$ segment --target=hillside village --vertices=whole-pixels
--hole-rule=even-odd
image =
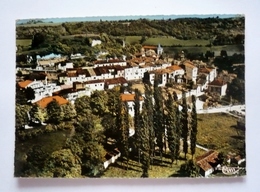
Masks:
[[[85,95],[90,96],[93,91],[98,90],[100,91],[114,88],[115,86],[122,85],[127,86],[129,82],[133,83],[142,84],[143,82],[153,84],[155,75],[159,75],[159,86],[163,87],[170,84],[171,87],[176,90],[180,99],[182,94],[181,91],[185,89],[187,97],[193,95],[197,97],[204,95],[216,94],[219,96],[225,96],[227,87],[227,80],[222,76],[218,76],[216,67],[207,65],[201,61],[191,61],[185,58],[184,53],[180,60],[167,59],[161,59],[162,48],[159,44],[158,47],[152,46],[144,46],[140,52],[130,60],[115,58],[110,58],[103,60],[98,59],[86,67],[76,68],[73,67],[73,62],[67,62],[66,58],[53,54],[46,58],[37,57],[37,65],[35,69],[29,68],[17,68],[17,73],[23,74],[17,79],[20,89],[32,88],[34,92],[34,96],[30,103],[36,103],[43,107],[47,106],[46,101],[50,101],[55,98],[61,105],[66,103],[65,99],[69,102],[74,103],[77,98]],[[203,109],[203,105],[198,98],[197,107],[198,110]],[[36,79],[21,80],[28,76],[34,76]],[[232,78],[236,74],[224,74]],[[187,83],[193,85],[187,89],[186,85]]]
[[[135,115],[135,90],[136,88],[141,92],[140,103],[140,110],[142,110],[145,97],[145,84],[154,85],[157,79],[158,86],[162,88],[164,98],[169,92],[176,93],[178,101],[186,97],[190,113],[193,107],[192,97],[196,98],[195,105],[198,114],[217,112],[227,112],[240,119],[244,128],[244,115],[245,117],[244,105],[234,106],[232,111],[232,100],[225,103],[220,103],[221,98],[225,97],[227,93],[228,83],[237,78],[237,74],[223,70],[219,71],[217,67],[211,62],[206,63],[200,60],[191,60],[186,56],[184,51],[180,52],[178,58],[172,58],[164,55],[164,49],[159,43],[157,46],[143,45],[139,51],[129,57],[122,55],[122,57],[108,57],[109,53],[105,51],[100,52],[95,55],[95,60],[86,62],[81,68],[73,62],[86,57],[82,54],[78,53],[67,56],[52,53],[44,56],[37,55],[34,62],[31,56],[27,56],[27,62],[35,64],[35,67],[16,67],[16,78],[17,90],[26,94],[27,104],[44,109],[54,100],[60,107],[67,104],[75,105],[76,100],[85,96],[90,96],[97,91],[107,91],[119,87],[123,87],[124,91],[120,93],[120,99],[127,104],[128,113],[133,119]],[[196,144],[196,147],[203,149],[206,153],[196,158],[196,164],[199,168],[200,175],[206,177],[210,176],[215,170],[220,170],[227,175],[237,174],[240,169],[234,169],[230,167],[221,167],[218,160],[219,153],[215,151]],[[105,170],[121,156],[121,152],[116,148],[111,151],[106,153],[104,163]],[[35,124],[47,125],[47,123],[35,118],[32,123],[19,125],[26,129],[33,129]],[[235,154],[230,154],[229,161],[238,164],[245,161],[245,158]],[[135,134],[135,127],[129,127],[129,138]],[[94,46],[102,44],[101,40],[92,40],[92,46]],[[30,116],[34,115],[32,110],[27,112],[29,120],[33,120]],[[74,127],[69,135],[74,135],[75,129]],[[214,55],[209,59],[214,60]]]

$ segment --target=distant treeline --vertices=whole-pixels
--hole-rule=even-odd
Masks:
[[[148,37],[163,36],[171,36],[181,40],[199,39],[206,40],[212,40],[212,44],[218,45],[225,44],[239,44],[243,43],[244,39],[245,17],[238,17],[236,18],[187,18],[160,20],[154,20],[142,19],[134,20],[112,21],[86,22],[80,22],[62,23],[61,25],[49,26],[17,26],[17,38],[22,39],[32,39],[34,34],[39,33],[54,33],[61,36],[81,34],[96,34],[105,33],[112,36],[144,36]]]

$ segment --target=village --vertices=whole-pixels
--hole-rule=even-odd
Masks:
[[[231,103],[219,103],[220,99],[226,95],[227,88],[227,84],[236,78],[236,74],[230,73],[226,71],[217,72],[217,68],[212,64],[208,64],[201,61],[188,59],[183,51],[179,53],[179,59],[167,58],[162,58],[163,48],[159,43],[158,46],[143,46],[141,50],[129,59],[124,56],[121,58],[103,58],[108,53],[104,52],[96,53],[96,60],[88,63],[83,67],[74,67],[73,59],[85,58],[79,53],[70,56],[70,60],[65,56],[52,54],[41,57],[37,55],[36,68],[21,68],[17,67],[17,84],[20,90],[26,90],[31,89],[33,93],[27,103],[36,104],[41,108],[46,108],[47,105],[54,100],[60,105],[69,103],[74,104],[77,98],[85,96],[90,96],[95,91],[103,91],[111,89],[117,86],[132,87],[139,89],[144,98],[144,83],[154,85],[155,75],[159,80],[159,85],[177,93],[178,99],[182,99],[184,90],[186,98],[190,98],[193,94],[196,98],[196,109],[198,114],[209,113],[226,113],[231,114],[243,120],[245,116],[245,105],[234,105]],[[239,170],[245,168],[222,166],[217,163],[218,152],[196,145],[205,150],[205,154],[196,158],[202,176],[208,177],[216,170],[220,170],[227,175],[237,174]],[[129,115],[134,117],[134,93],[130,90],[120,94],[121,100],[127,102]],[[236,161],[238,165],[245,161],[245,157],[241,157],[237,154],[229,155],[229,161]],[[114,163],[117,158],[121,156],[118,150],[115,155],[109,156],[108,160],[103,164],[106,169],[110,163]],[[23,125],[26,130],[35,127],[30,125]],[[134,129],[129,129],[129,136],[134,135]],[[143,100],[140,100],[140,110],[142,110]],[[100,44],[100,41],[92,41],[96,44]],[[28,57],[28,62],[31,62],[32,58]],[[46,123],[38,121],[36,122],[46,125]]]

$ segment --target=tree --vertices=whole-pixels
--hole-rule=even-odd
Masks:
[[[44,122],[45,122],[45,121],[47,117],[46,109],[44,109],[40,108],[38,104],[37,104],[33,105],[33,106],[30,111],[30,116],[37,121]]]
[[[188,131],[189,133],[188,126],[188,108],[187,106],[186,95],[184,91],[182,93],[182,115],[181,119],[182,125],[182,130],[183,146],[183,151],[185,155],[185,159],[186,157],[186,155],[188,151]]]
[[[157,144],[159,148],[161,160],[162,162],[162,156],[164,144],[164,136],[165,132],[164,121],[163,100],[162,92],[161,87],[158,87],[158,76],[155,76],[154,87],[154,105],[153,118],[155,134],[157,139]]]
[[[66,104],[61,106],[61,107],[63,114],[63,120],[69,121],[73,119],[75,117],[76,117],[77,114],[76,113],[75,107],[70,103],[68,103]]]
[[[37,174],[35,175],[39,176],[38,174],[42,172],[45,164],[45,162],[49,155],[43,150],[41,146],[37,145],[35,145],[26,153],[27,157],[26,161],[25,170],[24,172],[26,176],[31,176]]]
[[[36,33],[33,37],[32,41],[31,46],[32,49],[39,48],[42,43],[43,45],[44,41],[45,43],[46,37],[43,33]]]
[[[63,118],[63,114],[61,108],[56,100],[51,101],[47,106],[47,109],[48,121],[51,123],[57,124],[61,122]]]
[[[118,147],[123,156],[127,158],[127,167],[128,167],[129,149],[129,139],[128,141],[129,135],[129,120],[128,107],[126,102],[122,102],[120,98],[119,99],[118,106],[117,117],[116,121],[117,127],[119,133],[119,137],[117,141]]]
[[[181,112],[179,110],[179,105],[177,103],[178,98],[176,92],[173,92],[173,96],[176,106],[175,104],[176,120],[176,124],[175,128],[176,126],[175,139],[175,146],[174,159],[176,160],[176,164],[177,164],[177,160],[179,156],[180,148],[180,143],[182,132],[182,120],[181,122],[182,117]]]
[[[196,149],[197,133],[197,120],[196,103],[196,98],[193,94],[192,96],[192,104],[191,121],[191,127],[190,142],[190,146],[192,157],[194,156]]]
[[[19,129],[29,124],[29,118],[27,113],[29,112],[30,108],[28,105],[21,105],[16,103],[15,110],[15,125],[16,129]]]
[[[91,94],[90,101],[90,106],[92,110],[93,114],[97,115],[102,116],[107,112],[107,104],[106,106],[108,99],[108,98],[107,94],[103,91],[95,91]]]
[[[25,92],[27,100],[29,100],[30,101],[35,99],[35,91],[30,87],[29,87],[25,89]]]
[[[140,132],[141,138],[141,144],[140,148],[141,152],[141,161],[143,173],[142,172],[142,177],[149,177],[148,171],[150,166],[150,141],[149,124],[149,118],[147,118],[151,115],[148,112],[147,106],[148,105],[144,104],[142,110],[142,124]],[[144,102],[147,102],[146,97]]]
[[[168,94],[168,98],[165,104],[166,107],[167,105],[166,112],[167,112],[166,117],[167,138],[168,144],[169,149],[171,153],[170,154],[172,162],[172,163],[174,162],[176,146],[176,143],[179,142],[176,138],[177,138],[177,130],[176,125],[177,127],[176,111],[176,107],[173,105],[175,105],[174,100],[171,94],[169,92]]]
[[[139,150],[138,151],[138,156],[139,162],[140,164],[140,154],[141,138],[141,125],[142,127],[141,121],[142,119],[140,111],[140,100],[141,94],[139,90],[137,89],[135,89],[134,106],[134,119],[135,135],[134,134],[135,142],[135,149]]]
[[[75,102],[75,104],[74,104],[78,119],[81,119],[79,118],[84,117],[91,112],[90,102],[90,98],[87,96],[82,96],[84,97],[77,98]]]
[[[244,80],[243,80],[236,78],[234,79],[233,79],[231,83],[228,83],[227,90],[227,96],[232,97],[232,99],[234,99],[238,101],[238,102],[245,103],[245,85]]]
[[[107,92],[107,98],[108,96],[107,102],[106,106],[107,104],[108,112],[113,116],[115,116],[117,111],[118,101],[119,96],[120,98],[120,88],[119,86],[117,87],[112,88],[114,89],[109,89],[105,92]]]
[[[118,140],[119,136],[118,137],[118,132],[116,124],[116,117],[108,113],[106,114],[102,117],[101,123],[104,128],[104,134],[106,138],[106,141],[109,137],[117,140]]]
[[[104,171],[103,158],[105,153],[106,153],[103,147],[100,143],[90,141],[92,142],[87,142],[83,150],[82,167],[82,175],[84,175],[92,177],[96,177],[100,176],[103,172]]]
[[[62,150],[55,151],[52,153],[50,157],[47,161],[44,168],[44,173],[43,171],[42,176],[59,177],[72,178],[76,178],[81,177],[81,161],[79,157],[74,155],[73,154],[70,149],[60,149]]]

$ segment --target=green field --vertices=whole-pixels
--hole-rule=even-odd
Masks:
[[[208,40],[181,40],[171,37],[153,37],[151,38],[147,38],[143,45],[158,45],[159,43],[163,46],[179,46],[177,45],[184,46],[204,46],[210,43],[209,42]],[[126,38],[126,42],[132,44],[139,43],[141,39],[141,36],[127,36]]]
[[[18,45],[26,47],[31,45],[32,40],[30,39],[16,39],[16,43],[17,47]]]
[[[170,37],[158,37],[156,38],[149,38],[142,44],[147,45],[156,45],[161,44],[163,46],[175,46],[179,45],[184,46],[204,46],[210,43],[209,42],[208,40],[181,40]]]
[[[213,149],[224,152],[225,154],[229,152],[232,152],[243,155],[245,154],[245,131],[240,130],[236,128],[237,120],[238,119],[234,117],[224,113],[218,113],[216,114],[199,114],[198,117],[198,128],[197,143],[203,146],[208,148]]]

